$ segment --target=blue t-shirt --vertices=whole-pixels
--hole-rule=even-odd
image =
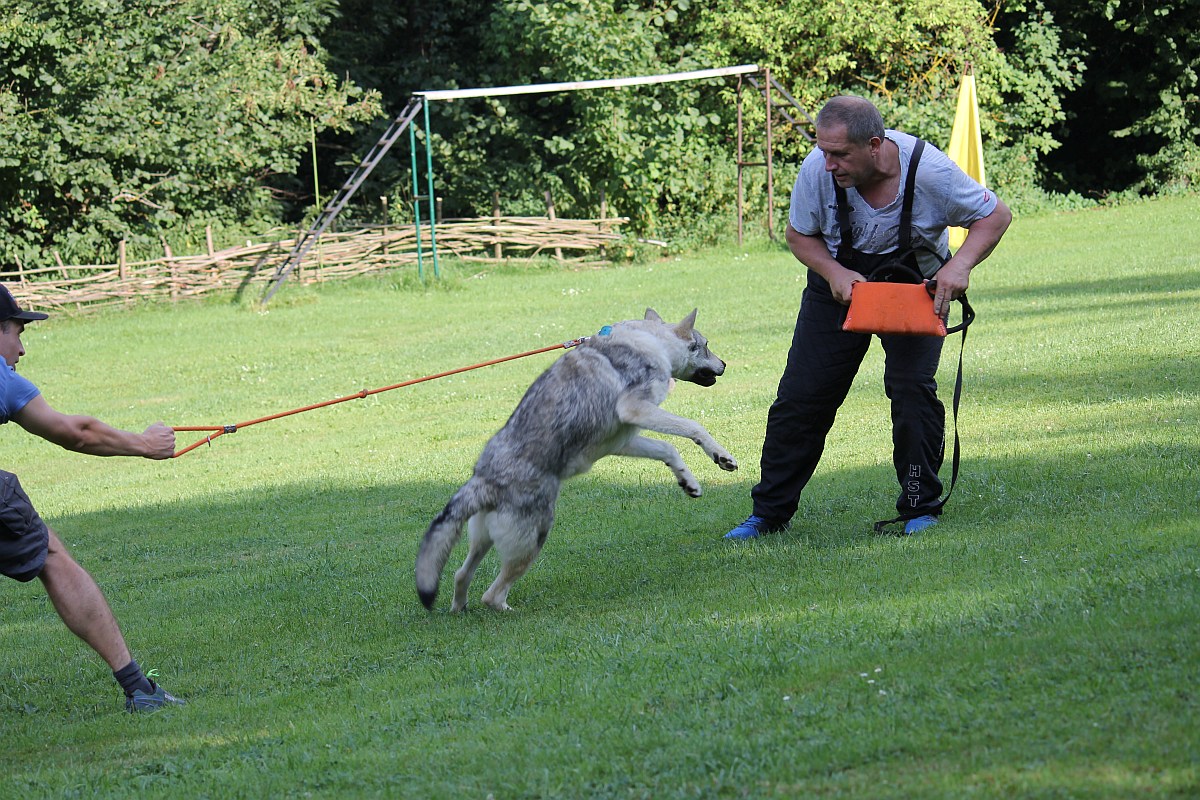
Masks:
[[[13,367],[9,366],[0,358],[0,424],[6,423],[40,393],[38,388],[30,381],[17,373]]]
[[[995,195],[969,177],[941,151],[927,143],[917,169],[912,222],[912,244],[933,250],[945,258],[949,256],[947,226],[967,227],[992,213],[998,204]],[[836,209],[836,195],[831,177],[825,170],[824,153],[815,148],[804,161],[793,189],[789,223],[800,234],[822,236],[831,254],[837,254],[841,238]],[[886,253],[898,248],[902,195],[912,152],[917,140],[913,136],[888,129],[884,135],[898,146],[901,170],[899,182],[900,192],[889,204],[879,209],[872,208],[853,187],[847,189],[854,248],[864,253]],[[930,254],[918,251],[918,260],[926,277],[932,277],[941,264]]]

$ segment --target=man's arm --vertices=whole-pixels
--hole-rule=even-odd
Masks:
[[[69,450],[95,456],[140,456],[153,459],[167,459],[174,455],[175,435],[173,430],[161,423],[152,424],[142,434],[120,430],[89,416],[63,414],[52,408],[42,396],[38,395],[11,418],[26,431]]]
[[[1011,210],[997,198],[997,205],[991,214],[978,220],[967,229],[967,235],[962,245],[936,274],[937,286],[934,298],[935,312],[944,319],[948,313],[951,302],[967,292],[970,271],[990,255],[1004,234],[1012,220]]]
[[[822,236],[801,234],[789,224],[786,229],[785,237],[790,250],[797,259],[807,267],[822,276],[830,285],[834,298],[844,305],[849,305],[852,283],[866,280],[864,276],[841,265],[830,253]]]

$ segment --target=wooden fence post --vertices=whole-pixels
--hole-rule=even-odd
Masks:
[[[211,225],[206,225],[206,243],[207,255],[211,258],[215,252],[213,240],[213,234]]]
[[[177,299],[178,293],[178,285],[177,266],[173,259],[173,253],[164,235],[159,237],[167,260],[169,288],[168,292],[170,300],[174,303]]]
[[[600,191],[600,199],[599,218],[601,221],[598,227],[600,234],[605,233],[605,227],[604,223],[607,213],[606,191],[602,188]],[[599,248],[602,260],[607,260],[606,247],[602,244]]]
[[[388,256],[388,247],[389,225],[390,220],[388,207],[389,199],[387,195],[379,197],[381,202],[383,215],[382,242],[382,255]]]
[[[499,228],[500,211],[499,191],[493,191],[492,216],[492,226]],[[503,260],[503,250],[499,235],[497,232],[494,247],[494,256],[497,261]]]
[[[303,282],[303,259],[299,259],[296,263],[294,271],[298,281]],[[315,244],[315,249],[317,258],[318,268],[320,264],[321,246],[319,236]],[[301,241],[305,234],[305,229],[302,227],[298,228],[296,241],[297,245]]]
[[[126,240],[123,239],[118,242],[118,274],[120,279],[123,280],[127,278],[126,257]]]
[[[547,208],[547,215],[549,220],[555,220],[556,216],[552,198],[551,190],[545,190],[545,197]],[[563,257],[561,248],[557,247],[555,249],[555,258],[561,261]]]
[[[56,249],[53,253],[55,260],[60,270],[60,273],[65,283],[69,282],[69,273],[63,260],[60,254]],[[82,309],[82,302],[76,302],[75,306],[77,310]],[[66,291],[70,291],[69,286],[66,286]]]

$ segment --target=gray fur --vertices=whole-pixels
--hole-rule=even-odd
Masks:
[[[685,437],[697,443],[723,470],[737,470],[737,461],[699,424],[660,409],[674,378],[710,387],[724,371],[725,363],[708,350],[707,341],[694,327],[696,310],[677,325],[667,324],[650,308],[643,319],[616,323],[608,335],[595,336],[565,354],[534,381],[505,425],[485,446],[470,480],[457,491],[427,530],[417,556],[415,574],[419,598],[428,609],[436,599],[441,573],[466,523],[471,543],[466,560],[455,576],[454,612],[465,609],[469,585],[481,560],[494,544],[502,560],[501,573],[481,598],[486,605],[508,611],[506,597],[513,583],[526,571],[540,551],[551,528],[561,481],[585,472],[599,459],[612,454],[661,460],[670,468],[686,494],[699,498],[702,489],[674,446],[665,441],[639,435],[642,429]]]

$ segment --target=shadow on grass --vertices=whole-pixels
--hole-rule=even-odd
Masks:
[[[412,566],[424,530],[459,485],[439,482],[354,487],[317,483],[281,484],[267,490],[235,492],[191,502],[78,515],[50,522],[118,605],[146,603],[175,615],[220,615],[235,607],[250,616],[283,614],[318,603],[379,614],[395,623],[424,615],[413,590]],[[539,559],[514,590],[513,605],[533,610],[544,604],[605,611],[614,603],[634,608],[670,602],[693,586],[721,587],[743,557],[721,535],[750,512],[750,480],[714,475],[703,465],[696,466],[706,494],[697,500],[685,497],[662,469],[635,483],[611,478],[613,459],[600,475],[593,473],[564,484],[554,527]],[[1158,426],[1150,419],[1127,429],[1129,445],[1110,451],[1045,453],[1035,457],[976,457],[967,438],[961,477],[934,541],[989,531],[1019,531],[1029,527],[1073,531],[1095,524],[1134,526],[1191,512],[1199,494],[1188,481],[1200,456],[1200,443],[1178,439],[1165,445],[1140,434]],[[892,516],[897,487],[889,465],[851,470],[825,464],[806,490],[791,531],[749,544],[760,556],[776,546],[802,562],[808,553],[899,545],[904,541],[873,535],[872,522]],[[445,568],[438,608],[448,607],[450,581],[466,550],[466,531]],[[474,604],[495,575],[499,558],[490,553],[471,587]]]
[[[1194,284],[1191,276],[1180,271],[1080,280],[1061,281],[1050,277],[1042,282],[1025,285],[988,285],[980,290],[980,299],[1023,302],[1035,300],[1047,302],[1041,313],[1062,313],[1060,300],[1078,299],[1088,307],[1104,307],[1115,304],[1127,307],[1129,295],[1154,295],[1154,303],[1173,302],[1194,304]],[[1105,298],[1114,298],[1111,302]]]
[[[986,427],[986,420],[973,421],[972,397],[977,388],[994,397],[992,401],[1004,414],[1015,413],[1014,409],[1057,403],[1136,403],[1154,398],[1154,412],[1140,416],[1114,408],[1099,408],[1096,412],[1105,413],[1109,429],[1122,431],[1132,438],[1154,432],[1161,424],[1166,413],[1163,398],[1175,395],[1181,407],[1192,406],[1187,412],[1193,423],[1200,420],[1200,408],[1194,399],[1200,395],[1200,370],[1195,369],[1195,357],[1186,352],[1166,353],[1125,352],[1120,350],[1084,358],[1062,357],[1055,366],[1049,368],[1043,360],[1018,369],[999,369],[990,363],[978,368],[968,352],[965,368],[983,369],[983,374],[966,376],[961,415],[966,424]],[[953,387],[953,375],[943,383],[943,393]],[[949,398],[942,399],[949,406]]]
[[[81,645],[45,644],[58,620],[17,600],[0,611],[0,646],[11,687],[2,698],[17,777],[28,785],[49,724],[81,758],[44,786],[76,785],[79,775],[112,789],[125,779],[178,790],[251,780],[265,790],[273,780],[362,788],[401,774],[454,786],[454,767],[412,768],[431,738],[474,765],[529,757],[521,742],[534,739],[555,749],[580,739],[595,747],[637,711],[643,745],[690,730],[690,752],[745,728],[770,738],[789,722],[765,700],[796,691],[809,727],[842,732],[817,749],[781,744],[796,759],[879,762],[879,729],[899,724],[891,713],[856,707],[860,669],[905,661],[925,674],[903,715],[941,716],[978,677],[968,668],[939,669],[920,655],[930,651],[949,663],[964,642],[1023,639],[1041,653],[1053,639],[1053,626],[1095,607],[1140,612],[1131,598],[1184,590],[1181,552],[1194,552],[1195,540],[1157,538],[1155,526],[1175,523],[1194,502],[1171,492],[1173,477],[1149,471],[1145,484],[1165,500],[1152,509],[1104,507],[1107,486],[1062,485],[1055,478],[1073,466],[1066,460],[1048,458],[970,460],[944,523],[927,536],[904,539],[873,536],[870,522],[890,512],[895,482],[887,467],[819,471],[791,532],[745,544],[724,543],[720,535],[747,512],[749,483],[698,468],[706,496],[686,499],[665,473],[639,482],[595,473],[566,484],[544,554],[513,591],[514,614],[477,610],[450,616],[445,583],[436,612],[427,614],[414,596],[412,566],[419,537],[457,485],[437,481],[355,487],[302,482],[184,503],[67,517],[56,526],[104,586],[141,661],[159,668],[166,684],[193,700],[189,708],[157,720],[129,722],[111,746],[87,744],[94,729],[109,743],[115,710],[91,698],[112,689]],[[1082,653],[1102,640],[1083,632],[1069,661],[1052,665],[1044,690],[1067,671],[1092,667]],[[522,732],[493,741],[485,757],[454,731]],[[1135,647],[1154,653],[1157,643],[1104,644],[1109,661]],[[476,599],[497,568],[494,554],[481,569],[472,595]],[[1002,695],[1015,674],[984,660]],[[1136,451],[1113,451],[1106,457],[1136,464]],[[464,554],[461,543],[446,570],[445,582]],[[1187,446],[1178,455],[1196,462],[1200,446]]]

